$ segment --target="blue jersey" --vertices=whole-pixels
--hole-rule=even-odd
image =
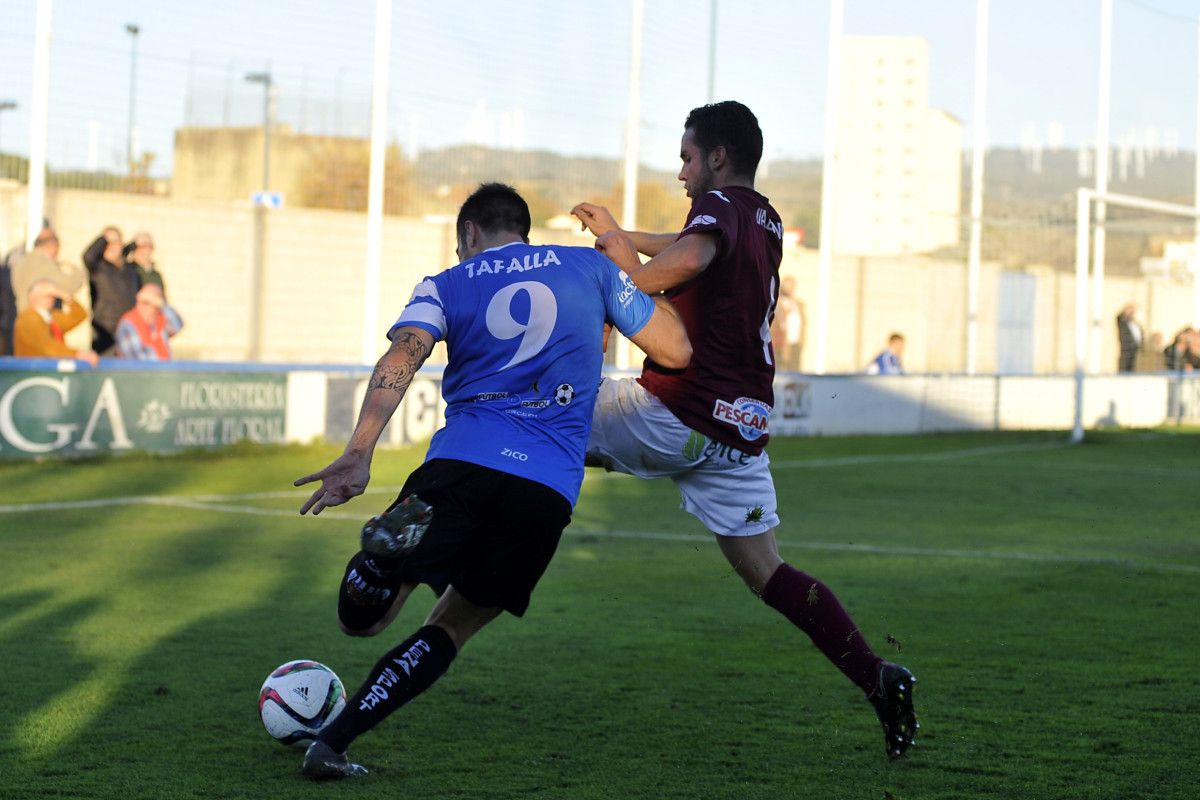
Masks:
[[[420,328],[447,342],[448,360],[441,389],[447,402],[446,425],[434,435],[426,457],[464,460],[536,481],[560,492],[574,505],[583,479],[583,462],[602,365],[601,330],[606,320],[628,337],[638,333],[652,315],[655,304],[612,262],[593,248],[530,245],[518,242],[484,251],[472,259],[422,281],[388,335],[391,339],[401,325]]]
[[[889,349],[885,349],[868,365],[867,372],[870,374],[897,375],[904,374],[904,370],[900,359]]]

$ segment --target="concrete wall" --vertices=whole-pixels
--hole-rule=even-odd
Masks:
[[[965,328],[966,266],[962,262],[918,256],[896,257],[842,257],[833,259],[826,363],[828,372],[859,372],[885,346],[890,332],[901,332],[907,340],[904,362],[908,372],[959,372],[965,366]],[[1176,331],[1190,323],[1195,308],[1191,283],[1165,277],[1106,277],[1104,311],[1098,331],[1101,374],[1116,371],[1118,348],[1115,317],[1128,301],[1138,305],[1137,317],[1149,335],[1159,331],[1168,343]],[[1024,270],[1036,279],[1034,303],[1034,372],[1040,374],[1074,372],[1074,274],[1034,265]],[[781,272],[796,279],[796,295],[806,303],[807,329],[800,368],[814,363],[816,337],[812,327],[816,316],[813,302],[818,290],[818,253],[812,249],[797,248],[785,250]],[[998,304],[1001,264],[985,263],[981,266],[978,372],[996,371]],[[1144,361],[1146,370],[1157,370],[1161,362],[1149,351]]]
[[[316,441],[345,442],[351,434],[370,373],[369,366],[335,369],[185,362],[162,365],[107,362],[99,369],[78,369],[74,361],[0,359],[0,459],[92,455],[140,450],[171,452],[193,447],[218,447],[242,440],[265,444]],[[771,435],[915,434],[972,430],[1067,430],[1074,424],[1075,388],[1072,378],[1057,376],[810,376],[788,372],[777,376]],[[1087,428],[1153,427],[1175,422],[1200,423],[1200,376],[1155,375],[1098,377],[1085,382],[1083,422]],[[428,366],[416,377],[380,440],[386,446],[426,441],[445,421],[440,369]]]
[[[78,263],[84,249],[106,224],[118,224],[127,236],[144,227],[155,235],[159,267],[167,278],[169,299],[183,314],[186,328],[174,341],[176,357],[209,360],[240,360],[251,351],[254,210],[248,202],[205,201],[75,190],[51,190],[46,210],[59,231],[64,259]],[[261,360],[308,363],[353,363],[360,359],[366,217],[357,213],[287,207],[267,213]],[[960,372],[965,362],[965,263],[908,255],[904,257],[838,257],[833,264],[827,362],[829,372],[858,372],[882,349],[890,332],[901,331],[909,340],[904,362],[910,372]],[[418,280],[455,262],[453,227],[450,221],[388,216],[385,220],[381,290],[375,299],[380,319],[379,353],[385,348],[384,327],[397,316]],[[1105,311],[1100,330],[1102,369],[1115,370],[1117,351],[1114,317],[1125,302],[1134,302],[1147,333],[1160,332],[1168,339],[1192,319],[1192,285],[1169,278],[1109,278],[1105,285]],[[1074,278],[1071,274],[1037,266],[1026,269],[1036,277],[1034,370],[1041,373],[1073,371]],[[813,364],[817,255],[813,249],[785,248],[782,272],[796,278],[797,297],[806,303],[807,329],[800,369]],[[994,371],[1000,265],[985,262],[981,275],[979,371]],[[0,181],[0,246],[11,247],[22,239],[25,217],[24,186]],[[533,231],[532,240],[591,246],[592,238],[572,231]]]

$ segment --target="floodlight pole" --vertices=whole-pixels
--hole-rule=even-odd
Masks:
[[[265,333],[266,300],[265,296],[266,246],[266,218],[267,214],[266,195],[269,190],[270,164],[271,100],[274,85],[270,71],[248,73],[245,77],[246,82],[262,84],[264,91],[263,120],[263,156],[261,186],[262,200],[253,208],[254,218],[250,307],[250,325],[251,339],[248,355],[250,361],[258,361],[262,358]]]
[[[38,0],[36,12],[32,95],[30,108],[29,161],[27,208],[26,245],[30,250],[43,227],[45,201],[49,67],[52,20],[52,0]]]
[[[843,34],[844,0],[830,0],[824,130],[824,149],[820,206],[818,278],[818,291],[815,328],[816,340],[814,359],[814,373],[825,374],[829,318],[829,303],[834,237],[834,188],[836,172],[840,80]]]
[[[129,95],[128,104],[127,141],[127,174],[132,175],[134,171],[134,140],[136,99],[137,57],[137,45],[140,28],[137,24],[129,23],[125,25],[125,30],[131,37]]]
[[[624,183],[622,227],[628,230],[636,230],[640,121],[640,81],[644,12],[644,0],[632,0],[632,16],[628,89],[627,100],[624,165]]]
[[[640,130],[640,93],[644,11],[644,0],[632,0],[629,73],[627,100],[623,181],[623,204],[621,226],[626,230],[637,230],[638,167]],[[615,346],[615,366],[621,369],[629,368],[631,360],[630,345],[624,338],[614,337],[609,346]]]
[[[261,191],[265,193],[269,191],[270,175],[270,142],[272,122],[271,103],[274,86],[272,75],[270,71],[249,73],[245,77],[245,82],[262,84],[264,90],[263,109],[263,151]]]
[[[1081,186],[1077,189],[1076,220],[1075,285],[1075,402],[1073,430],[1070,439],[1072,443],[1080,443],[1084,437],[1083,420],[1083,406],[1085,371],[1088,348],[1088,299],[1089,221],[1091,191]]]
[[[979,321],[978,317],[980,284],[983,192],[986,146],[986,109],[988,30],[988,0],[977,0],[976,18],[975,79],[973,106],[973,132],[970,209],[971,221],[968,257],[967,294],[966,373],[973,376],[977,369]]]
[[[1194,152],[1194,205],[1200,209],[1200,17],[1197,17],[1197,37],[1198,43],[1196,101],[1196,146]],[[1200,328],[1200,216],[1195,221],[1193,250],[1191,262],[1193,282],[1193,310],[1192,327]]]
[[[1092,316],[1092,332],[1089,371],[1093,374],[1100,372],[1100,359],[1102,347],[1102,320],[1104,304],[1104,279],[1106,252],[1106,232],[1105,227],[1106,205],[1102,198],[1108,191],[1109,171],[1112,39],[1113,0],[1101,0],[1099,81],[1097,121],[1096,172],[1095,191],[1096,195],[1095,224],[1093,251]]]
[[[392,26],[392,0],[377,0],[375,30],[370,155],[368,192],[366,253],[361,357],[364,364],[373,364],[377,358],[380,347],[379,315],[386,150],[390,54]]]
[[[715,102],[715,77],[718,9],[718,0],[710,0],[709,62],[708,67],[707,97],[710,104]]]

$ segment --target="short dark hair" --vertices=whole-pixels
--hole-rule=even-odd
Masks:
[[[457,235],[461,238],[465,236],[465,222],[469,220],[484,232],[490,234],[501,232],[517,233],[527,243],[532,219],[527,203],[513,187],[501,183],[485,183],[473,192],[461,206],[456,223]]]
[[[753,178],[763,154],[763,137],[757,119],[747,106],[735,101],[724,101],[692,109],[685,122],[685,129],[692,129],[697,145],[705,156],[718,146],[723,146],[735,173]]]

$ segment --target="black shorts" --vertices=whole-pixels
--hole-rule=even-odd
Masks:
[[[433,459],[412,472],[392,507],[412,493],[434,509],[431,524],[414,549],[396,561],[386,561],[358,552],[347,566],[339,600],[339,616],[347,627],[360,631],[370,627],[387,613],[396,590],[402,583],[417,582],[431,585],[438,593],[450,584],[469,601],[482,607],[501,608],[519,617],[526,612],[532,591],[554,555],[562,532],[570,521],[572,506],[560,493],[540,483],[471,463],[448,459]]]

